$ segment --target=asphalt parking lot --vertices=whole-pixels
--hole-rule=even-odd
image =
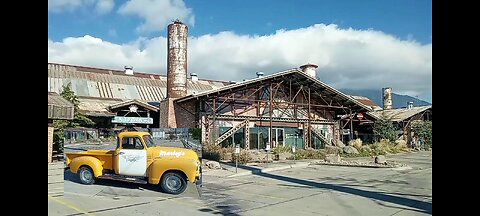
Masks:
[[[387,156],[387,160],[405,163],[409,167],[393,168],[372,168],[344,167],[321,165],[313,165],[303,168],[295,168],[267,173],[263,173],[231,178],[223,176],[211,176],[206,172],[203,176],[203,185],[200,196],[194,185],[190,185],[184,194],[177,196],[166,194],[159,191],[157,186],[149,185],[141,185],[103,180],[94,185],[82,185],[76,180],[76,176],[70,173],[65,173],[64,188],[64,196],[51,192],[49,183],[49,215],[201,215],[205,214],[238,215],[374,215],[432,215],[432,152],[418,152],[392,156]]]
[[[221,211],[226,215],[374,215],[432,215],[432,152],[417,152],[393,156],[387,156],[387,160],[408,164],[408,167],[394,168],[367,168],[318,165],[311,165],[305,168],[296,168],[268,173],[262,173],[241,177],[229,178],[204,175],[203,202],[212,209]]]

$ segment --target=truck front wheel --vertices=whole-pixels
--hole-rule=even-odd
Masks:
[[[180,194],[184,192],[186,190],[187,186],[187,182],[184,176],[176,172],[167,172],[162,176],[160,184],[164,192],[172,194]]]
[[[82,184],[86,184],[89,185],[94,183],[95,181],[94,174],[91,168],[86,166],[81,166],[78,172],[79,176],[79,178]]]

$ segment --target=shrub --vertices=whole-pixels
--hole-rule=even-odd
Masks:
[[[221,146],[208,143],[204,145],[203,144],[202,157],[205,159],[213,160],[215,161],[219,161],[221,158]]]
[[[406,150],[408,148],[407,143],[405,140],[396,140],[395,143],[395,147],[400,150]]]
[[[326,154],[339,154],[343,152],[343,149],[339,148],[334,146],[335,147],[327,147],[323,149],[323,152]]]
[[[354,147],[358,150],[360,150],[360,147],[361,149],[363,143],[361,139],[357,138],[358,139],[350,140],[348,143],[349,146],[353,146]]]
[[[418,138],[421,143],[421,146],[418,147],[431,148],[432,146],[432,122],[430,121],[426,121],[424,122],[420,122],[413,124],[412,130],[413,130],[415,134]]]
[[[383,139],[389,140],[389,141],[393,142],[398,139],[397,138],[397,134],[396,129],[393,123],[390,119],[385,116],[382,116],[381,120],[376,121],[374,125],[373,130],[376,142],[377,141],[379,141]]]
[[[307,149],[300,149],[295,151],[297,152],[292,156],[288,158],[289,160],[294,159],[325,159],[325,154],[326,156],[325,150]]]
[[[273,154],[286,153],[292,153],[292,151],[291,146],[279,146],[275,148],[272,151]]]
[[[252,161],[253,157],[252,159],[251,153],[247,150],[243,150],[245,151],[240,151],[239,157],[238,158],[238,162],[241,164],[246,164]],[[235,161],[237,158],[237,154],[232,154],[232,162],[236,162]]]

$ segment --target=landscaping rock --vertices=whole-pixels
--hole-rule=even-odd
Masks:
[[[220,163],[216,161],[208,161],[206,164],[207,167],[211,169],[221,169]]]
[[[345,146],[344,148],[343,146],[343,151],[348,154],[359,154],[358,150],[356,148],[352,146]]]
[[[341,140],[337,140],[337,146],[342,148],[346,146]]]
[[[386,164],[387,162],[385,156],[381,155],[379,155],[375,157],[375,163],[378,164]]]

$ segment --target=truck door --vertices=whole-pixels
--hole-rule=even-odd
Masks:
[[[120,147],[115,152],[115,156],[114,160],[118,163],[118,174],[122,175],[135,176],[146,176],[147,160],[147,151],[144,146],[142,142],[140,137],[136,136],[129,137],[127,136],[122,138]]]

